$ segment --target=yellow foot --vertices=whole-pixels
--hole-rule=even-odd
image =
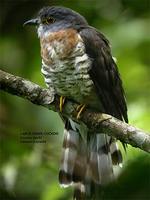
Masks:
[[[77,107],[78,114],[77,115],[77,119],[79,119],[81,114],[84,109],[86,105],[84,104],[82,104]]]
[[[62,96],[60,97],[59,106],[60,112],[62,112],[62,109],[66,98]]]

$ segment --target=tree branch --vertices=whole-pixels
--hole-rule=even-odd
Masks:
[[[105,132],[109,135],[114,137],[125,143],[127,143],[135,147],[137,147],[147,152],[150,152],[150,135],[147,133],[139,129],[119,120],[109,115],[100,113],[93,112],[93,111],[87,108],[81,115],[80,121],[84,122],[88,127],[90,130],[98,132]],[[0,89],[5,91],[11,94],[16,95],[29,100],[30,101],[35,104],[43,106],[47,108],[56,112],[59,112],[59,96],[55,97],[55,102],[50,90],[42,88],[40,86],[25,79],[8,73],[1,70],[0,71]],[[77,106],[79,105],[69,100],[68,99],[63,108],[63,114],[64,116],[68,116],[73,119],[77,121],[76,117],[77,115]]]

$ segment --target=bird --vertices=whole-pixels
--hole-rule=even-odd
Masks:
[[[59,94],[60,98],[60,111],[63,112],[63,105],[66,98],[76,102],[80,105],[78,119],[86,106],[97,112],[106,113],[128,123],[127,107],[125,94],[122,81],[115,60],[112,55],[109,41],[103,34],[95,28],[89,25],[86,19],[81,15],[75,11],[69,8],[58,6],[48,6],[41,9],[38,13],[36,17],[25,22],[24,25],[35,25],[37,29],[37,33],[40,40],[42,64],[41,71],[44,77],[46,85],[54,96]],[[65,127],[64,132],[64,138],[62,155],[59,174],[59,182],[62,187],[74,186],[74,199],[99,199],[98,194],[102,187],[112,182],[115,178],[115,167],[120,167],[122,162],[122,155],[115,138],[108,136],[106,132],[98,133],[91,133],[87,127],[81,131],[82,124],[76,122],[68,117],[69,118],[64,118]]]

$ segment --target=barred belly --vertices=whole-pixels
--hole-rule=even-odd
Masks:
[[[85,97],[89,96],[91,93],[93,89],[93,83],[90,77],[88,72],[90,69],[91,65],[91,61],[87,54],[85,52],[85,48],[81,38],[78,39],[80,39],[72,51],[67,57],[63,56],[63,49],[64,47],[62,43],[57,41],[53,42],[54,43],[50,45],[46,44],[45,47],[47,49],[49,57],[47,58],[46,59],[43,55],[42,64],[42,68],[41,70],[44,76],[47,86],[54,89],[54,92],[59,95],[71,98],[78,102],[84,102]]]

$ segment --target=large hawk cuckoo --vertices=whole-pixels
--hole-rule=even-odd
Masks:
[[[37,31],[41,46],[42,68],[42,72],[44,76],[46,84],[54,94],[71,99],[96,111],[110,114],[119,119],[128,122],[127,114],[127,110],[122,83],[116,64],[111,54],[109,43],[105,36],[93,27],[89,26],[85,18],[76,12],[70,9],[62,7],[45,7],[40,10],[37,17],[24,23],[38,26],[37,27]],[[87,132],[87,137],[84,138],[74,122],[69,119],[65,119],[66,123],[64,134],[63,152],[59,176],[59,180],[62,186],[74,185],[75,189],[74,197],[77,199],[90,199],[94,198],[96,188],[106,184],[113,180],[114,176],[114,165],[119,165],[123,159],[117,146],[115,138],[110,137],[104,133],[99,134],[95,133],[91,134]]]

